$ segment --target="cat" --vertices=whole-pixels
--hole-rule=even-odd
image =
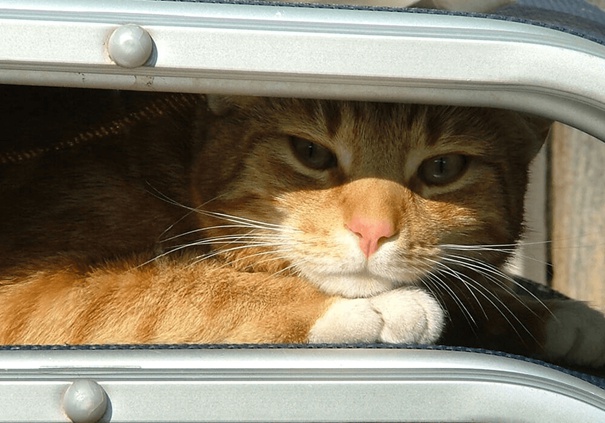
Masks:
[[[0,214],[0,344],[201,343],[438,343],[497,349],[567,364],[599,366],[605,365],[605,316],[573,300],[541,300],[524,293],[500,270],[523,231],[523,205],[528,165],[542,145],[550,124],[546,120],[499,109],[307,99],[183,95],[189,106],[136,121],[130,128],[72,148],[50,149],[23,162],[3,165]]]

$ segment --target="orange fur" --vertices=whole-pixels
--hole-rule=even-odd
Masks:
[[[127,261],[85,275],[68,268],[55,271],[40,271],[15,284],[0,287],[0,319],[3,323],[0,333],[0,344],[38,344],[143,343],[218,343],[235,342],[258,343],[305,343],[310,328],[329,304],[329,299],[317,290],[293,277],[276,278],[264,273],[243,274],[215,264],[207,263],[203,266],[192,266],[167,259],[142,267],[136,267],[136,262]],[[275,304],[277,294],[281,300]]]
[[[441,341],[493,347],[521,353],[542,354],[550,308],[532,299],[521,299],[508,291],[506,276],[496,271],[508,258],[508,252],[497,248],[461,248],[514,244],[522,232],[527,165],[541,146],[548,124],[510,111],[436,106],[241,97],[211,97],[152,121],[139,122],[125,133],[110,135],[85,146],[47,154],[4,171],[15,180],[2,188],[0,256],[0,343],[127,343],[308,342],[310,335],[322,340],[332,320],[340,325],[347,322],[328,310],[358,313],[388,326],[387,307],[407,307],[418,301],[420,288],[436,296],[450,316]],[[421,336],[408,338],[399,333],[366,339],[434,339]],[[429,319],[440,316],[435,307],[419,310]],[[441,173],[453,172],[442,184],[433,182]]]

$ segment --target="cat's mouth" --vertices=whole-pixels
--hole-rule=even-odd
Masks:
[[[408,277],[396,278],[391,278],[375,274],[366,269],[355,272],[330,273],[314,274],[305,274],[306,278],[316,285],[323,291],[332,295],[337,295],[349,298],[358,298],[369,297],[404,286],[414,285],[420,278],[416,276],[409,275]]]

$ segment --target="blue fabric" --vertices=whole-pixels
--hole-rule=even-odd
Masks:
[[[583,0],[519,0],[513,5],[504,7],[490,14],[473,13],[430,9],[408,8],[396,8],[365,6],[337,5],[310,3],[285,3],[256,0],[161,0],[170,1],[229,4],[264,5],[278,5],[282,7],[303,7],[357,10],[378,10],[405,13],[417,13],[465,16],[501,20],[505,20],[544,27],[568,33],[605,45],[605,11]]]
[[[492,15],[486,16],[497,19],[503,19],[545,27],[576,35],[590,40],[605,45],[605,11],[582,0],[518,0],[517,4],[500,9]]]
[[[593,21],[602,25],[605,24],[604,18],[605,12],[601,9],[585,0],[517,0],[514,4],[520,7],[526,7],[537,8],[542,10],[565,14],[565,15],[577,17]]]

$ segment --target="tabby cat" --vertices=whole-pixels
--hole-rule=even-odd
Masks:
[[[500,269],[522,232],[524,197],[528,164],[540,148],[549,126],[540,119],[497,109],[252,97],[198,96],[191,107],[134,123],[130,129],[76,147],[47,151],[21,163],[2,166],[0,218],[0,344],[177,343],[440,343],[493,348],[562,362],[596,366],[605,364],[605,317],[581,303],[569,300],[541,301],[519,289]]]

